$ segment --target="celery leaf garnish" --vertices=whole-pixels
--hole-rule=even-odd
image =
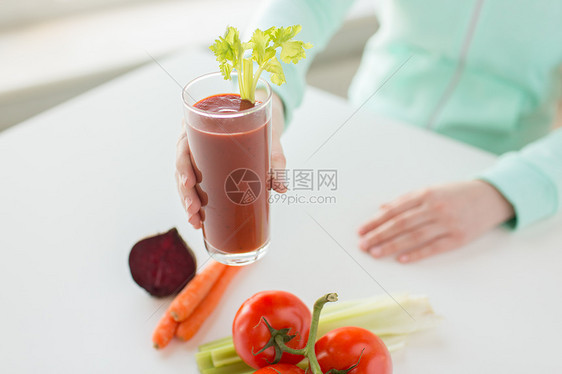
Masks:
[[[272,27],[264,31],[256,29],[249,41],[245,43],[241,42],[238,29],[229,26],[223,36],[218,38],[210,48],[214,53],[219,64],[220,70],[225,80],[230,79],[232,70],[238,71],[238,82],[241,98],[255,103],[255,91],[261,73],[265,70],[271,74],[271,82],[279,86],[286,82],[281,64],[276,55],[279,48],[281,49],[280,56],[282,62],[295,64],[302,59],[306,58],[305,49],[312,48],[311,44],[300,41],[292,40],[303,28],[299,25],[285,27]],[[253,61],[259,66],[253,74]],[[245,52],[251,50],[251,56],[245,57]]]

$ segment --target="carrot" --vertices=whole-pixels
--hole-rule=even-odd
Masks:
[[[228,266],[218,262],[211,260],[211,263],[208,265],[189,282],[184,288],[176,297],[171,304],[169,309],[169,313],[175,321],[181,322],[188,318],[209,292],[210,290]]]
[[[174,336],[178,327],[179,323],[174,320],[171,316],[168,309],[163,317],[162,317],[153,333],[152,340],[155,348],[158,349],[163,348],[168,345],[168,344]]]
[[[185,341],[189,340],[196,334],[206,320],[216,308],[231,281],[241,268],[242,267],[229,266],[215,284],[203,301],[194,311],[189,318],[180,323],[176,331],[176,336]]]

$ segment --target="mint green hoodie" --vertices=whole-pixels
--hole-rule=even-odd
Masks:
[[[510,224],[519,228],[551,215],[559,209],[562,198],[562,129],[550,133],[562,82],[562,0],[378,0],[380,28],[367,43],[360,67],[349,89],[349,100],[357,106],[368,100],[366,107],[380,114],[440,133],[503,156],[488,170],[483,171],[479,177],[495,186],[514,206],[516,217]],[[314,48],[307,52],[307,59],[297,65],[283,65],[288,84],[279,87],[273,86],[285,104],[286,116],[290,121],[293,110],[300,105],[304,93],[306,72],[314,55],[321,51],[342,23],[353,1],[343,0],[270,0],[258,18],[257,26],[262,28],[300,24],[304,27],[298,39],[314,43]],[[404,66],[370,99],[375,90],[404,62]]]

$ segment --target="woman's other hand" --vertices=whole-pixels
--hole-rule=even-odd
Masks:
[[[416,261],[429,256],[460,247],[514,216],[513,207],[494,187],[484,181],[477,180],[437,186],[407,194],[387,204],[383,204],[377,215],[359,228],[360,242],[358,247],[377,258],[392,255],[397,256],[397,260],[403,263]]]

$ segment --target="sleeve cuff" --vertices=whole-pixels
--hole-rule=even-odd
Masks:
[[[515,213],[515,217],[506,223],[509,228],[516,229],[521,228],[552,215],[557,211],[558,201],[558,197],[557,188],[549,178],[537,168],[523,160],[519,155],[512,153],[501,157],[495,165],[481,173],[477,178],[487,182],[494,186],[513,206]]]

